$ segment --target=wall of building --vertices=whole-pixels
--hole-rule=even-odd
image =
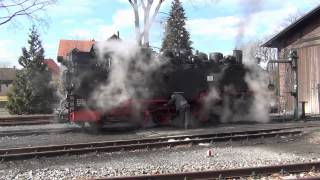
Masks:
[[[13,84],[0,84],[0,96],[6,96],[9,89],[12,85]]]
[[[319,91],[318,86],[320,83],[320,46],[318,45],[319,46],[302,47],[298,49],[299,61],[298,65],[299,67],[298,71],[299,75],[299,101],[305,101],[307,102],[306,107],[306,111],[309,113],[319,113]]]
[[[294,99],[290,92],[293,90],[292,72],[291,65],[287,64],[279,64],[279,85],[280,85],[279,89],[279,93],[280,97],[279,98],[280,110],[283,112],[293,112],[293,107]],[[288,59],[287,55],[288,55],[287,49],[282,49],[280,52],[280,58],[283,59]]]
[[[301,37],[281,50],[280,58],[286,58],[286,54],[289,49],[296,49],[298,53],[298,76],[299,84],[298,88],[299,92],[299,101],[306,101],[306,113],[320,113],[319,108],[319,97],[320,71],[320,25],[311,31],[307,31],[308,28],[302,29],[300,33],[296,33],[295,35],[300,34]],[[280,105],[282,105],[282,109],[286,109],[289,111],[293,110],[293,97],[288,94],[287,92],[292,90],[293,85],[292,82],[291,70],[290,65],[283,64],[279,66],[280,86]],[[309,33],[305,33],[306,31]]]

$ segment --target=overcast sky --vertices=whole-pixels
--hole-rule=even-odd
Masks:
[[[182,0],[188,20],[187,27],[191,34],[191,38],[194,48],[207,53],[217,51],[229,54],[239,41],[243,43],[253,40],[268,37],[283,28],[282,23],[284,19],[299,12],[303,14],[313,9],[319,4],[319,0],[214,0]],[[119,30],[121,38],[125,40],[134,40],[133,12],[127,0],[58,0],[58,4],[48,9],[45,14],[48,18],[48,26],[44,26],[39,29],[45,50],[46,57],[56,59],[58,46],[60,39],[74,39],[85,40],[90,39],[101,40],[106,39]],[[22,18],[13,22],[0,26],[0,65],[12,66],[18,64],[17,60],[21,53],[21,48],[27,45],[28,35],[31,24],[28,20]],[[160,46],[164,31],[163,26],[168,12],[170,8],[171,0],[166,0],[161,8],[160,13],[153,25],[151,36],[151,46],[161,47]]]

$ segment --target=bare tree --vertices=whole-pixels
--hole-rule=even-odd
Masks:
[[[288,101],[289,95],[285,91],[289,90],[292,86],[291,71],[291,67],[288,65],[284,65],[286,73],[284,75],[279,73],[279,69],[280,65],[273,63],[267,63],[271,60],[275,60],[279,58],[282,59],[286,59],[287,49],[282,50],[282,53],[278,52],[278,49],[269,47],[261,47],[265,42],[288,26],[295,22],[302,16],[302,12],[298,12],[290,15],[283,19],[282,23],[277,27],[277,31],[273,35],[257,40],[249,42],[243,46],[249,59],[254,59],[259,58],[263,64],[268,66],[263,67],[267,70],[269,82],[269,88],[271,89],[275,88],[274,91],[274,95],[277,100],[278,108],[282,110],[286,109]],[[284,90],[280,88],[280,80],[282,77],[284,80]]]
[[[43,11],[49,6],[55,3],[58,0],[0,0],[0,25],[6,24],[7,23],[21,16],[29,18],[30,20],[37,21],[41,21],[42,19],[43,18],[39,18],[36,14],[40,11]]]
[[[265,47],[261,47],[261,45],[271,38],[274,35],[272,35],[261,39],[249,42],[249,43],[242,45],[242,48],[246,50],[248,53],[250,59],[253,59],[258,58],[263,62],[267,62],[270,60],[274,60],[278,59],[278,52],[276,48]],[[303,14],[301,12],[297,12],[295,13],[290,15],[284,19],[277,29],[277,31],[273,34],[276,34],[280,32],[282,30],[298,20]]]
[[[154,0],[128,0],[132,7],[134,12],[135,22],[136,39],[139,45],[149,46],[149,32],[153,22],[155,22],[154,21],[164,0],[157,0],[158,2],[153,13],[151,15],[151,8],[154,2]],[[139,2],[141,3],[142,9],[144,12],[143,30],[141,31],[140,23],[139,10]],[[143,39],[143,44],[142,42]]]
[[[277,49],[273,48],[265,47],[261,47],[261,46],[265,41],[267,38],[262,39],[264,40],[260,40],[252,41],[242,45],[240,48],[246,51],[247,57],[250,60],[255,60],[259,59],[259,62],[267,63],[269,60],[273,60],[277,59]]]
[[[295,22],[303,16],[303,13],[300,11],[298,11],[294,13],[289,15],[290,16],[286,17],[280,25],[280,28],[283,28],[281,29],[285,28]]]

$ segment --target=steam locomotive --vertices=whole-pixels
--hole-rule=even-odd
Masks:
[[[148,71],[147,75],[140,69],[137,61],[143,61],[147,64],[152,60],[155,53],[146,48],[141,48],[138,53],[141,58],[129,64],[129,72],[125,77],[131,84],[136,92],[134,96],[126,99],[110,107],[97,106],[96,102],[91,100],[93,95],[97,89],[111,81],[112,62],[113,60],[110,55],[104,53],[103,60],[99,57],[93,47],[90,52],[81,52],[75,49],[69,53],[68,59],[59,60],[66,68],[62,77],[65,90],[67,95],[59,119],[77,123],[92,130],[97,130],[112,124],[123,123],[132,123],[140,126],[144,126],[150,123],[155,123],[161,125],[170,125],[177,114],[173,106],[162,106],[169,101],[171,93],[181,93],[189,102],[194,125],[212,121],[219,121],[222,111],[226,108],[233,113],[247,113],[252,103],[252,92],[245,81],[245,77],[249,70],[242,64],[242,51],[238,50],[234,50],[232,56],[225,56],[221,53],[212,53],[209,57],[203,53],[197,53],[193,56],[188,58],[183,58],[169,50],[162,52],[159,59],[165,61],[162,65],[154,69]],[[138,73],[143,74],[144,80],[136,79],[131,74]],[[115,95],[122,93],[120,89],[119,92],[115,91]],[[102,101],[114,101],[111,99],[105,99]]]

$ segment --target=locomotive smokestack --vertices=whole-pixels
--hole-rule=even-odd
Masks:
[[[242,64],[242,58],[243,54],[241,50],[239,50],[235,49],[234,51],[233,49],[233,56],[234,56],[236,61],[238,64]]]

